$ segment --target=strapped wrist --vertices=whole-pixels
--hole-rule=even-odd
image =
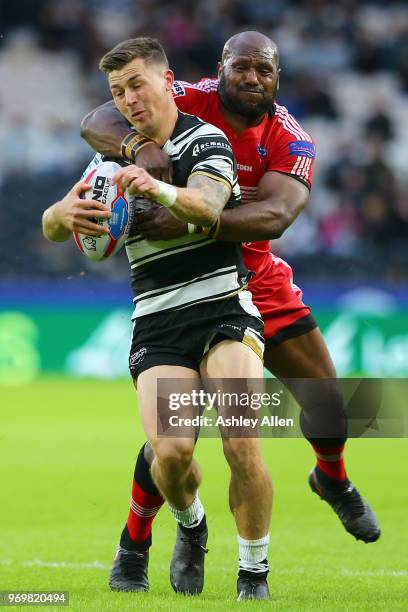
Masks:
[[[161,204],[167,208],[171,208],[175,203],[177,199],[177,190],[174,186],[164,182],[160,180],[156,180],[159,187],[159,195],[155,199],[155,201]]]
[[[140,134],[133,131],[124,137],[121,143],[121,154],[122,158],[126,161],[130,161],[135,162],[138,152],[145,146],[153,142],[152,140],[141,134]]]

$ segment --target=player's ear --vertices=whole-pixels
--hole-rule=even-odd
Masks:
[[[219,62],[217,64],[217,74],[218,78],[220,78],[222,70],[222,64],[223,63]]]
[[[166,82],[166,91],[171,91],[174,81],[174,74],[172,70],[168,69],[167,69],[164,74]]]
[[[279,91],[280,83],[281,68],[279,68],[278,71],[278,75],[276,85],[276,92],[278,92]]]

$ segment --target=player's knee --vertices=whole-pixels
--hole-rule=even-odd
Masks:
[[[336,379],[337,375],[335,367],[331,359],[316,360],[314,363],[309,363],[307,367],[307,375],[298,377],[301,378],[316,380],[321,380]]]
[[[233,473],[234,472],[249,475],[253,474],[261,468],[263,469],[263,464],[260,452],[259,441],[255,439],[241,438],[231,438],[223,440],[223,449],[225,457]]]
[[[154,449],[154,453],[159,463],[170,473],[175,470],[182,471],[186,469],[191,464],[194,448],[194,440],[165,440],[156,442]]]
[[[153,448],[150,442],[147,441],[144,446],[143,448],[143,452],[144,458],[147,462],[150,466],[151,465],[154,458],[154,453]]]
[[[321,365],[321,378],[335,379],[337,376],[336,370],[334,365],[332,361],[328,360],[326,364],[326,362],[322,364]]]

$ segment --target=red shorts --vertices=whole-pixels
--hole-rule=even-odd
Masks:
[[[303,294],[300,288],[294,284],[292,269],[285,261],[271,254],[271,264],[266,272],[257,274],[249,284],[249,288],[252,293],[253,301],[258,308],[263,318],[265,327],[264,332],[266,339],[276,344],[308,332],[318,326],[311,313],[310,308],[303,303],[302,298]]]

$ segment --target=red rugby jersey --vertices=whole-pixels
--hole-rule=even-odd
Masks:
[[[222,114],[218,94],[218,79],[204,79],[194,84],[176,80],[173,87],[173,94],[177,105],[180,110],[197,116],[223,130],[231,143],[237,161],[238,175],[243,204],[256,200],[257,185],[264,174],[269,171],[275,171],[290,175],[311,187],[315,150],[314,142],[311,137],[288,112],[286,108],[275,104],[275,114],[267,114],[259,125],[246,129],[239,137],[226,121]],[[279,276],[285,273],[281,270],[274,275],[275,264],[281,260],[270,254],[270,241],[264,241],[243,243],[242,248],[245,263],[248,269],[257,273],[251,284],[251,289],[254,293],[268,293],[279,284]]]

